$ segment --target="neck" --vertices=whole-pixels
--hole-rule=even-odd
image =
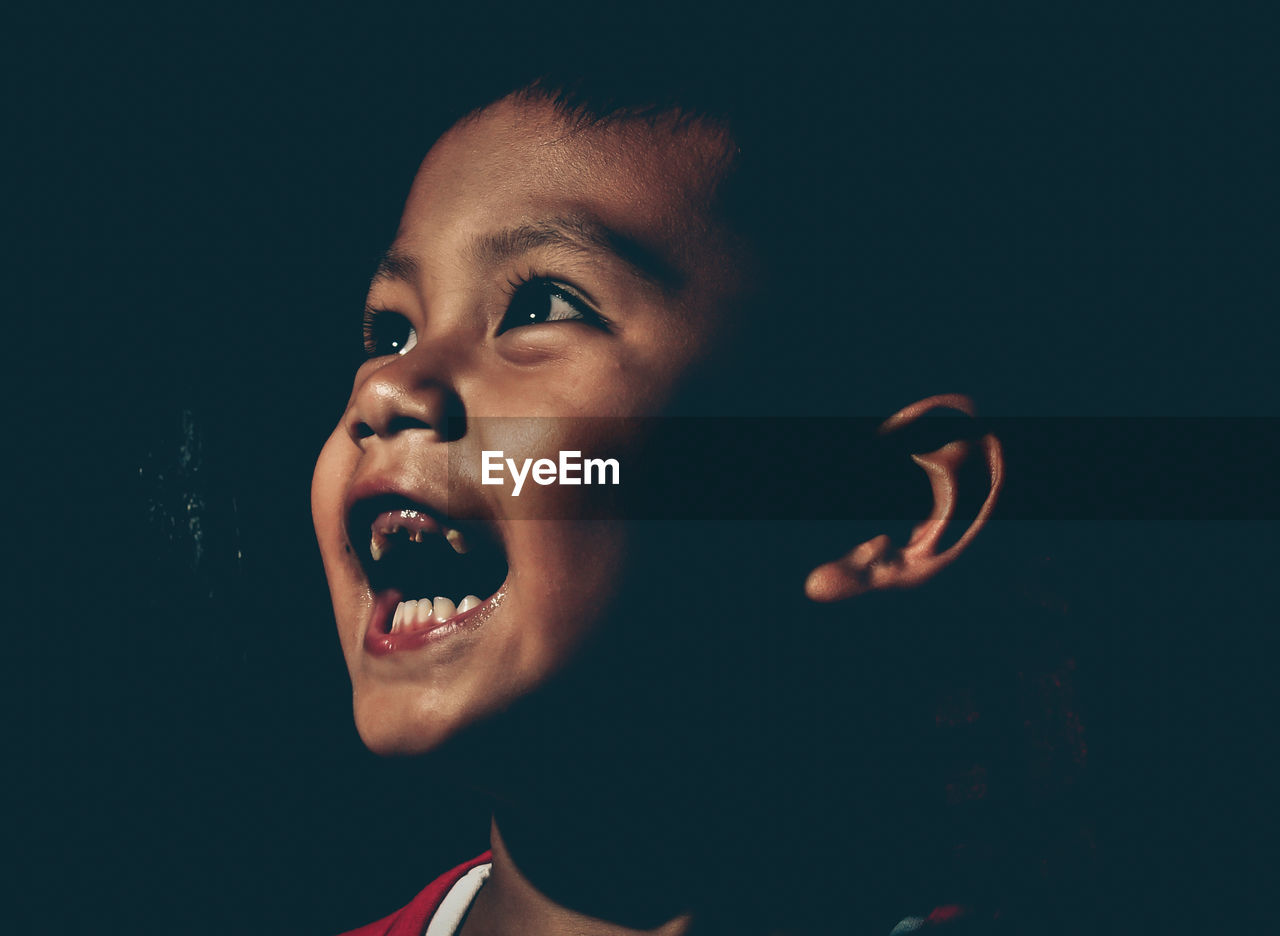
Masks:
[[[531,829],[527,823],[512,819],[519,864],[495,816],[491,827],[492,869],[462,928],[462,936],[505,936],[514,932],[532,936],[688,936],[693,926],[693,913],[675,908],[659,880],[637,881],[628,874],[635,871],[633,857],[620,864],[609,860],[609,849],[598,842],[586,843],[571,834],[566,838],[553,829]]]
[[[758,837],[751,778],[759,773],[752,748],[724,731],[711,734],[705,713],[719,711],[699,697],[667,690],[678,677],[637,685],[635,680],[590,681],[581,673],[617,673],[624,664],[608,659],[558,680],[454,744],[455,773],[470,778],[488,792],[496,804],[491,832],[494,867],[464,926],[461,936],[522,936],[725,933],[745,936],[758,930],[759,918],[747,912],[757,896],[743,883],[758,878],[746,860]],[[629,646],[632,668],[643,650]],[[725,791],[733,792],[735,808],[725,808]]]

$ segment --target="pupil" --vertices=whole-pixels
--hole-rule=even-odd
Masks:
[[[537,323],[545,320],[549,310],[550,303],[548,289],[542,284],[531,284],[518,291],[512,302],[517,319],[524,318],[529,323]]]
[[[376,343],[380,349],[386,349],[381,353],[390,353],[397,352],[405,346],[407,339],[408,322],[402,317],[397,315],[385,315],[381,317],[378,339]]]

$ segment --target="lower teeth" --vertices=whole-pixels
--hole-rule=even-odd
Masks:
[[[474,595],[467,595],[455,606],[454,602],[444,597],[404,601],[400,602],[395,611],[391,627],[391,633],[445,623],[456,616],[477,607],[481,603],[481,599]]]

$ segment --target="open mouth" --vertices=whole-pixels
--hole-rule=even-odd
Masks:
[[[480,527],[463,525],[428,508],[397,496],[379,497],[357,504],[350,516],[349,533],[374,594],[374,609],[366,635],[366,647],[382,652],[419,645],[481,623],[501,599],[509,569],[504,553],[497,540]]]

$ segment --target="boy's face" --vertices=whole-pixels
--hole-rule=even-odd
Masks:
[[[500,451],[517,465],[569,451],[621,461],[620,483],[627,484],[628,453],[642,443],[631,417],[661,415],[681,386],[723,343],[739,277],[728,236],[715,219],[714,202],[732,151],[723,135],[704,124],[626,122],[575,130],[547,104],[506,100],[452,129],[429,153],[415,179],[394,244],[370,289],[366,334],[373,355],[357,372],[348,408],[320,456],[313,484],[314,519],[353,689],[356,723],[367,745],[379,752],[422,752],[529,693],[550,678],[617,608],[633,521],[604,488],[526,482],[516,498],[506,469],[503,486],[481,484],[482,451]],[[464,588],[483,602],[447,623],[393,621],[399,601],[443,597],[460,604]],[[472,547],[459,557],[445,543],[450,528]],[[653,582],[654,612],[665,619],[661,582]]]

